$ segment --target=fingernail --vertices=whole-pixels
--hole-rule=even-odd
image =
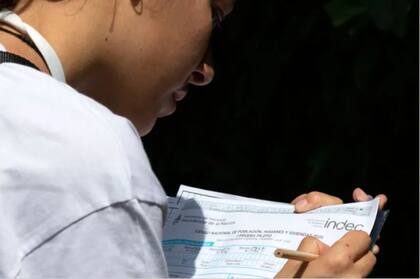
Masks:
[[[357,188],[356,197],[357,201],[364,201],[368,200],[369,196],[369,195],[366,194],[361,188]]]
[[[309,202],[305,199],[303,199],[301,200],[295,204],[295,209],[299,211],[304,209],[304,208],[308,203]]]
[[[359,188],[358,188],[362,194],[366,196],[367,195],[365,191],[363,189]]]
[[[368,196],[368,200],[372,200],[374,198],[370,195],[366,195]]]

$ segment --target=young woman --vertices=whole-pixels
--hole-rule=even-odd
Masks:
[[[189,85],[207,85],[214,76],[208,44],[213,25],[231,12],[235,0],[30,0],[10,1],[0,0],[0,260],[0,277],[74,277],[78,278],[109,277],[121,278],[142,277],[167,277],[167,267],[160,242],[166,203],[165,193],[151,169],[139,136],[149,132],[158,118],[169,115],[175,111],[177,102],[185,97]],[[368,250],[369,238],[366,233],[352,232],[329,249],[316,239],[306,238],[299,249],[322,254],[318,259],[305,266],[291,260],[278,276],[363,276],[368,274],[375,264],[375,256]],[[322,205],[340,203],[340,199],[321,193],[316,192],[300,196],[294,201],[297,211],[305,211]],[[357,188],[354,193],[355,200],[367,200],[368,196]],[[386,203],[386,197],[381,195],[381,204]]]

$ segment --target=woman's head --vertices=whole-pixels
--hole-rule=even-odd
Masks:
[[[21,17],[41,32],[56,50],[63,63],[68,82],[82,92],[93,97],[108,106],[114,111],[131,119],[142,134],[146,134],[152,127],[158,117],[166,116],[175,110],[176,102],[185,96],[188,84],[204,85],[210,82],[214,74],[210,61],[211,57],[208,45],[213,25],[214,10],[227,15],[233,7],[233,0],[65,0],[57,1],[39,0],[33,1],[27,0],[31,3],[22,9]],[[24,6],[27,1],[19,0],[17,7]],[[1,5],[6,5],[6,1],[0,0]],[[7,1],[7,5],[13,5],[12,1]]]

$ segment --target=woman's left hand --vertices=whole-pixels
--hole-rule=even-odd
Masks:
[[[344,202],[340,198],[326,194],[321,192],[314,191],[309,193],[301,195],[297,197],[291,202],[295,207],[295,212],[301,213],[327,205],[332,205],[341,204]],[[353,197],[354,201],[367,201],[373,198],[367,194],[360,188],[356,188],[353,192]],[[375,196],[380,200],[379,204],[379,208],[383,209],[387,201],[387,197],[383,194]]]

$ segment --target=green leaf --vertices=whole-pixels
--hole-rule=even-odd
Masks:
[[[344,24],[353,18],[367,12],[368,8],[368,2],[365,0],[333,0],[327,4],[326,3],[325,9],[327,13],[331,19],[334,26],[338,27]]]

